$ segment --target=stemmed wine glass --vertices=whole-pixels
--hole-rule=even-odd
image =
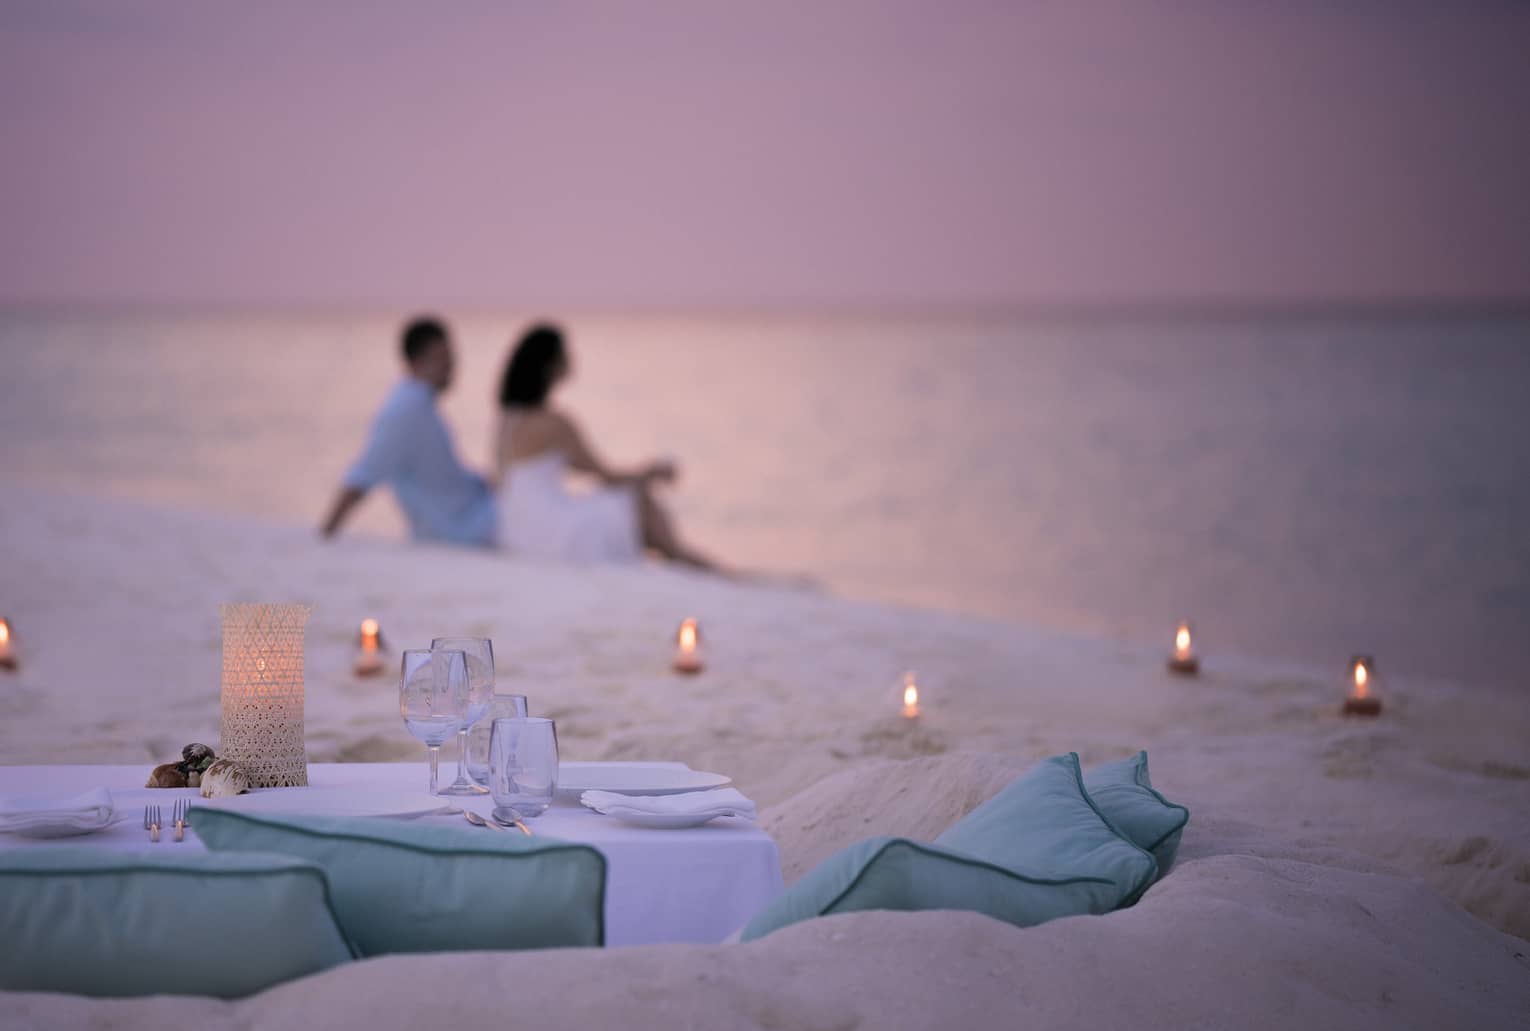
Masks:
[[[467,774],[474,782],[487,787],[489,783],[489,761],[491,730],[494,721],[501,718],[526,718],[530,713],[525,695],[496,692],[486,714],[467,734]]]
[[[487,713],[494,694],[495,676],[492,642],[486,638],[458,637],[435,638],[431,645],[432,651],[460,651],[465,655],[469,685],[469,698],[466,716],[458,731],[459,759],[456,780],[439,793],[449,796],[470,796],[488,793],[486,789],[473,782],[466,774],[467,737],[469,729]]]
[[[461,729],[469,708],[470,682],[464,652],[447,650],[429,651],[416,649],[403,651],[400,686],[400,711],[409,732],[428,746],[430,768],[430,792],[436,795],[438,784],[438,759],[440,746]]]

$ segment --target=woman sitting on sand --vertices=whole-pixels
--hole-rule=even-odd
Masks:
[[[646,547],[673,561],[713,571],[716,565],[681,542],[669,515],[652,495],[651,484],[672,482],[677,475],[673,463],[658,460],[637,471],[624,472],[611,469],[594,454],[573,418],[548,404],[551,393],[570,373],[571,366],[561,330],[546,324],[531,327],[513,350],[505,369],[500,394],[501,419],[496,440],[496,466],[499,472],[499,543],[514,553],[537,558],[583,561],[631,561]],[[588,492],[570,492],[564,482],[568,470],[591,475],[603,485]]]

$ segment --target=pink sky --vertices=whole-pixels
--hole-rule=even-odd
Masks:
[[[215,304],[689,306],[1068,304],[1103,302],[1530,299],[1530,6],[1522,4],[1284,3],[679,3],[106,3],[10,0],[0,10],[0,302],[150,302]]]

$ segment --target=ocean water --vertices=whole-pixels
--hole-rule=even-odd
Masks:
[[[1290,659],[1339,672],[1351,652],[1374,652],[1385,673],[1530,687],[1530,320],[1509,318],[964,320],[955,318],[625,317],[602,315],[568,318],[577,371],[563,398],[605,456],[620,464],[668,454],[682,463],[682,483],[669,495],[683,530],[703,547],[739,565],[813,575],[842,595],[941,608],[1166,645],[1176,619],[1192,618],[1203,650]],[[397,315],[63,314],[0,312],[0,486],[17,481],[316,525],[397,368]],[[467,462],[487,465],[494,391],[508,343],[527,318],[515,312],[458,318],[459,380],[443,404]],[[370,498],[351,531],[403,537],[391,497]]]

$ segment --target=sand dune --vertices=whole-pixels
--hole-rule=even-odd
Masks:
[[[1089,764],[1148,747],[1157,785],[1193,811],[1178,866],[1131,911],[1021,931],[968,915],[857,915],[792,929],[750,946],[373,961],[231,1006],[188,999],[134,1003],[115,1010],[127,1024],[194,1016],[200,1026],[284,1020],[330,988],[401,1023],[412,1006],[441,1020],[499,1012],[492,991],[465,996],[468,984],[501,983],[519,1012],[554,1022],[616,1027],[636,1009],[678,1026],[909,1026],[1026,1017],[1044,1025],[1231,1026],[1510,1026],[1530,1005],[1530,759],[1530,700],[1469,686],[1390,679],[1383,719],[1362,723],[1340,719],[1335,674],[1209,654],[1202,678],[1171,678],[1153,650],[928,612],[856,603],[814,592],[735,585],[667,569],[537,565],[493,555],[358,539],[323,545],[312,532],[7,486],[0,504],[0,609],[15,623],[23,669],[4,678],[10,718],[0,723],[0,754],[9,763],[163,760],[189,740],[217,741],[220,601],[297,599],[315,604],[308,635],[308,739],[312,759],[419,758],[398,720],[392,680],[350,677],[350,641],[362,616],[378,617],[395,648],[444,632],[492,634],[503,680],[556,719],[568,759],[677,759],[730,773],[764,808],[762,820],[781,843],[788,882],[836,849],[875,832],[932,836],[1040,756],[1078,749]],[[701,619],[710,653],[704,676],[678,679],[667,670],[672,629],[687,614]],[[898,716],[898,673],[920,670],[926,715],[915,724]],[[411,997],[395,967],[408,961],[430,971],[431,993]],[[94,1013],[101,1003],[54,999],[54,1015]]]

